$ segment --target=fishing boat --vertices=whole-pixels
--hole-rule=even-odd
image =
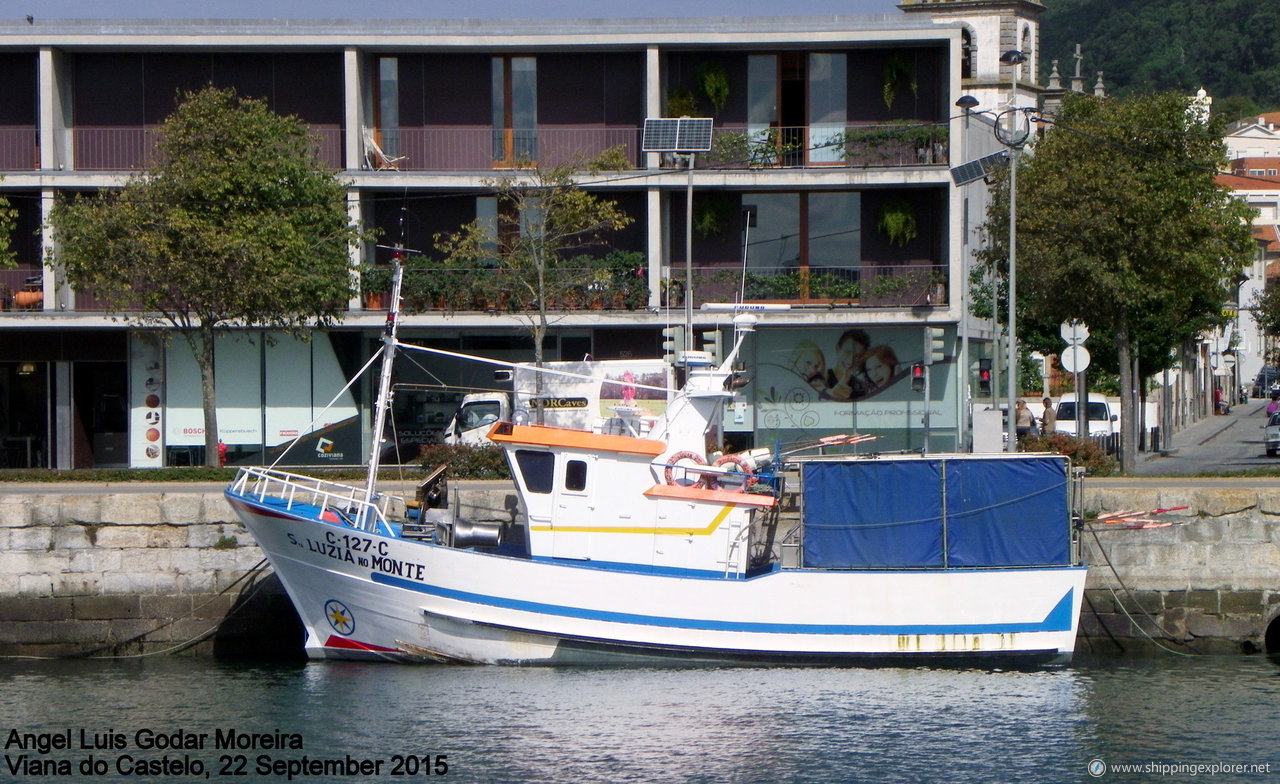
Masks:
[[[348,486],[264,467],[244,467],[225,495],[269,559],[306,628],[306,653],[312,658],[528,665],[662,663],[756,663],[863,665],[911,663],[1065,663],[1073,653],[1086,573],[1079,559],[1073,480],[1065,457],[1040,454],[833,454],[859,436],[824,439],[793,449],[766,448],[721,455],[707,449],[726,403],[735,396],[734,361],[756,320],[751,313],[735,316],[736,345],[719,367],[691,352],[685,380],[659,417],[643,421],[624,405],[590,427],[568,428],[509,421],[495,423],[488,435],[509,460],[516,503],[506,519],[474,519],[448,491],[445,466],[432,469],[412,499],[379,492],[376,485],[379,438],[373,438],[365,487]],[[415,348],[398,342],[396,307],[391,308],[382,340],[382,370],[373,433],[383,433],[395,353]]]

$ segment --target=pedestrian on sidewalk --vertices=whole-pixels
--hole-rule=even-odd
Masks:
[[[1054,432],[1056,428],[1056,412],[1053,406],[1051,398],[1045,397],[1043,400],[1044,409],[1041,420],[1041,434],[1048,435]]]
[[[1280,391],[1271,392],[1271,399],[1266,409],[1266,413],[1268,417],[1280,410]]]

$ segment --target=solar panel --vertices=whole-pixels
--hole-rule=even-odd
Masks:
[[[999,151],[950,169],[954,182],[956,186],[964,185],[984,177],[998,165],[1006,162],[1008,155],[1008,151]]]
[[[649,118],[645,120],[642,142],[642,152],[697,152],[710,150],[713,118],[682,118]]]

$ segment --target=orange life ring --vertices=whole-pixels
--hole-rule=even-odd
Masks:
[[[714,465],[718,467],[729,465],[734,465],[738,467],[740,473],[744,474],[746,478],[737,489],[744,491],[757,481],[750,463],[743,458],[735,454],[731,454],[722,456],[715,461]],[[704,477],[704,485],[709,489],[715,489],[719,484],[718,477],[707,473]]]
[[[680,460],[690,460],[699,465],[706,465],[706,459],[700,454],[690,450],[686,450],[675,453],[667,459],[664,474],[665,480],[667,484],[676,485],[681,483],[675,480],[673,473],[673,469]],[[697,484],[701,482],[700,479],[688,484]]]

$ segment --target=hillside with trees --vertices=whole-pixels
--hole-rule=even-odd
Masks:
[[[1057,58],[1064,81],[1073,73],[1075,44],[1082,44],[1084,87],[1090,91],[1100,70],[1109,94],[1121,96],[1154,91],[1175,90],[1190,94],[1202,86],[1214,99],[1214,113],[1229,120],[1280,108],[1280,2],[1272,0],[1043,0],[1046,10],[1041,19],[1041,84],[1047,83],[1050,61]]]

